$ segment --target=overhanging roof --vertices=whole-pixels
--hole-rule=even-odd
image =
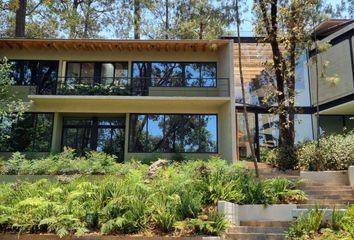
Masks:
[[[169,50],[180,51],[178,50],[187,51],[185,50],[194,51],[214,51],[221,47],[226,46],[229,42],[229,40],[156,40],[118,40],[96,39],[22,39],[18,38],[16,39],[0,39],[0,49],[39,49],[72,50],[126,50],[130,51],[135,50],[163,50],[167,51]]]

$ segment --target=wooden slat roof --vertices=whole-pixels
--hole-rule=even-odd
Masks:
[[[119,50],[126,50],[130,51],[135,50],[146,50],[185,51],[214,51],[223,46],[226,46],[229,42],[229,40],[117,40],[95,39],[0,39],[0,49],[44,49],[67,50]]]

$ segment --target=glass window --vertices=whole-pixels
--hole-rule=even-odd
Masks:
[[[216,80],[217,72],[216,63],[194,63],[172,62],[137,62],[133,64],[133,69],[134,87],[136,90],[137,94],[144,93],[147,95],[148,87],[152,86],[175,87],[216,87]]]
[[[345,125],[346,131],[350,131],[354,130],[354,116],[345,116]]]
[[[295,114],[295,143],[300,143],[304,141],[313,140],[313,131],[312,118],[311,114]]]
[[[320,115],[320,134],[323,135],[327,135],[337,133],[342,133],[343,129],[344,129],[343,120],[343,116],[330,116]]]
[[[10,121],[4,118],[2,120],[2,126],[0,131],[0,135],[2,135],[0,139],[0,151],[9,151],[32,152],[46,152],[50,151],[51,142],[52,134],[53,118],[53,114],[45,113],[25,113],[22,118],[15,121]],[[5,138],[2,136],[6,136]]]
[[[58,71],[58,61],[24,60],[14,60],[9,62],[12,64],[12,76],[14,80],[14,85],[26,85],[24,86],[33,85],[37,85],[37,94],[47,94],[55,92],[56,88],[57,79]]]
[[[217,153],[217,115],[142,115],[132,114],[130,120],[129,151],[132,152],[198,152]]]
[[[120,161],[124,161],[124,140],[125,118],[115,118],[113,119],[109,118],[105,119],[97,118],[65,118],[63,126],[63,135],[62,137],[63,141],[62,148],[69,147],[76,150],[77,154],[81,155],[90,150],[103,151],[103,152],[116,155]]]
[[[199,151],[204,152],[217,152],[217,116],[213,115],[206,115],[200,117],[200,147]]]
[[[237,145],[239,157],[239,159],[246,159],[251,158],[251,150],[249,146],[249,143],[247,135],[245,120],[243,112],[238,112],[236,113],[237,121]],[[255,133],[256,135],[255,117],[255,113],[248,113],[248,119],[251,135],[252,140],[256,139]]]
[[[95,64],[93,63],[82,63],[81,66],[81,76],[80,83],[83,84],[89,84],[93,83],[94,73],[95,68]]]
[[[185,64],[185,70],[186,86],[191,86],[195,87],[200,86],[201,73],[200,70],[200,64],[196,63]]]

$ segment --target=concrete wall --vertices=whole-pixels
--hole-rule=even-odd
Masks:
[[[318,58],[319,86],[319,100],[320,104],[354,93],[353,72],[351,63],[354,59],[351,59],[350,50],[350,41],[354,41],[352,36],[351,39],[345,39],[337,44],[333,45],[327,50],[321,54]],[[316,101],[316,65],[313,56],[309,62],[311,87],[312,101]],[[338,74],[339,82],[335,86],[331,86],[325,79],[321,79],[321,75],[322,71],[326,77],[332,77]],[[328,67],[325,68],[326,63],[328,63]]]

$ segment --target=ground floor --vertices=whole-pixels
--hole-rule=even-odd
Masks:
[[[58,102],[42,104],[38,101],[36,106],[40,111],[26,113],[16,124],[3,118],[1,130],[7,137],[0,140],[0,155],[7,157],[14,151],[24,152],[32,156],[39,156],[54,152],[63,151],[66,147],[75,149],[79,156],[90,150],[101,151],[116,155],[121,162],[136,159],[146,161],[160,158],[177,159],[185,158],[192,159],[205,159],[213,155],[219,155],[230,162],[251,157],[245,126],[245,120],[241,107],[233,109],[230,102],[224,101],[206,103],[206,101],[182,102],[156,102],[150,104],[148,100],[141,104],[146,107],[128,112],[129,103],[122,106],[122,102],[109,102],[105,105],[103,99],[99,109],[97,105],[98,99],[92,107],[89,102],[84,102],[80,99],[79,106],[72,101],[58,105]],[[279,143],[279,122],[277,116],[269,113],[266,109],[249,107],[248,116],[253,142],[256,152],[260,159],[271,149],[276,148]],[[354,110],[350,108],[340,111],[342,106],[338,105],[331,108],[322,109],[320,113],[320,131],[321,135],[350,131],[354,129]],[[316,119],[313,108],[304,108],[295,115],[295,139],[296,143],[314,139],[316,135]],[[44,111],[54,107],[62,108],[60,112]],[[136,104],[136,100],[130,102]],[[109,107],[111,111],[105,110]]]
[[[12,152],[16,151],[27,152],[59,152],[67,148],[73,148],[80,155],[89,150],[101,151],[116,155],[119,161],[134,159],[144,160],[161,157],[180,158],[185,155],[189,157],[205,159],[214,154],[222,154],[219,149],[219,114],[187,114],[137,113],[115,114],[49,113],[26,113],[22,119],[7,129],[9,138],[2,140],[1,152]]]
[[[268,109],[259,107],[248,107],[248,119],[251,133],[257,156],[261,160],[269,150],[277,147],[279,144],[279,121],[277,116],[269,113]],[[343,103],[328,104],[320,105],[320,111],[319,124],[321,136],[352,131],[354,130],[354,101],[348,101]],[[300,107],[295,115],[295,143],[299,143],[312,140],[316,138],[317,130],[317,125],[316,108],[312,107]],[[237,106],[235,114],[236,124],[236,137],[237,159],[247,159],[251,157],[251,153],[246,132],[245,121],[242,106]]]

